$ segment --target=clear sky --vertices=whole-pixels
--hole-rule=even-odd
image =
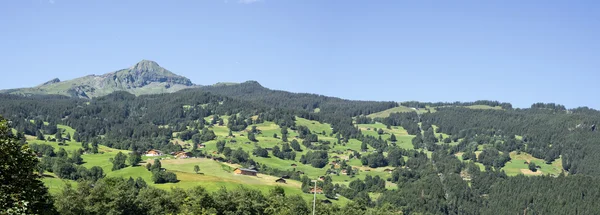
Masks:
[[[269,88],[298,92],[307,92],[352,99],[370,100],[469,101],[484,99],[510,102],[517,107],[526,107],[535,102],[557,102],[568,107],[587,106],[600,110],[600,1],[510,1],[426,1],[380,0],[376,1],[330,0],[176,0],[1,0],[0,5],[0,89],[35,86],[56,77],[65,80],[91,74],[102,74],[129,67],[142,59],[154,60],[174,73],[188,77],[196,84],[206,85],[218,82],[241,82],[254,79]]]

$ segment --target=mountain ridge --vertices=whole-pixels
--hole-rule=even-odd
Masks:
[[[198,87],[198,85],[193,84],[190,79],[176,74],[162,67],[156,62],[149,60],[142,60],[130,67],[100,75],[88,75],[73,79],[64,81],[56,78],[34,87],[0,90],[0,93],[16,94],[21,95],[44,95],[55,94],[81,98],[92,98],[107,95],[113,92],[120,91],[126,91],[136,95],[166,93],[176,92],[183,89]]]

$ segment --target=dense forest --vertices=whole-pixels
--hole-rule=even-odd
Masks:
[[[310,94],[299,94],[267,89],[252,81],[236,85],[210,86],[167,94],[135,96],[125,92],[118,92],[91,100],[54,96],[20,96],[0,94],[0,114],[9,121],[7,125],[17,130],[16,136],[4,125],[1,135],[3,148],[8,145],[23,149],[21,154],[32,155],[30,172],[53,171],[60,177],[81,181],[77,188],[65,187],[56,198],[38,199],[32,196],[1,196],[0,206],[15,206],[20,198],[35,202],[30,212],[39,214],[38,208],[53,204],[56,211],[65,214],[121,214],[133,211],[137,214],[307,214],[311,212],[308,203],[296,196],[287,196],[283,190],[275,189],[268,194],[245,188],[209,193],[201,187],[185,190],[178,189],[167,191],[147,186],[143,180],[115,178],[106,178],[99,168],[81,169],[80,154],[97,152],[98,144],[114,148],[133,151],[132,155],[115,157],[112,168],[122,168],[126,159],[133,165],[138,161],[136,153],[152,149],[174,152],[183,150],[180,145],[171,144],[174,132],[182,139],[200,143],[216,139],[209,127],[220,124],[232,131],[247,131],[246,136],[255,146],[252,152],[231,148],[227,142],[217,141],[218,152],[234,163],[256,166],[264,173],[278,176],[285,175],[301,182],[303,191],[308,192],[311,180],[296,173],[269,167],[268,163],[255,163],[248,154],[290,161],[300,157],[300,163],[317,168],[327,168],[331,161],[328,152],[333,144],[345,144],[352,140],[359,141],[363,151],[352,154],[369,168],[391,167],[389,178],[367,177],[350,181],[345,185],[336,184],[327,176],[319,184],[328,199],[340,195],[353,201],[345,207],[323,204],[317,214],[395,214],[400,211],[405,214],[600,214],[600,209],[594,201],[600,197],[600,143],[600,134],[596,128],[600,121],[600,112],[587,108],[566,109],[563,105],[537,103],[526,109],[513,108],[511,104],[492,101],[444,103],[352,101]],[[502,168],[511,160],[509,153],[527,153],[550,164],[560,159],[563,173],[534,177],[506,175]],[[54,141],[65,139],[57,124],[70,126],[77,131],[67,137],[83,142],[85,148],[69,154],[43,145],[27,144],[23,137],[27,135],[42,138],[47,134],[57,134]],[[376,130],[380,137],[364,134],[355,124],[381,123],[388,127],[399,126],[415,137],[410,140],[413,149],[396,148],[396,138],[393,134],[387,139],[382,139],[383,129]],[[268,150],[252,139],[261,132],[253,125],[264,121],[273,122],[282,129],[282,145]],[[321,140],[315,132],[294,122],[295,116],[332,125],[332,134],[323,134],[336,139],[338,143]],[[386,117],[370,119],[366,115],[392,108],[400,105],[429,110],[390,114]],[[162,172],[159,161],[148,167],[158,183],[176,182],[177,178]],[[356,173],[344,160],[339,167],[351,175]],[[472,105],[498,106],[502,109],[470,109]],[[298,139],[287,141],[288,129],[298,133]],[[14,187],[1,186],[3,193],[19,193]],[[2,184],[16,183],[6,177],[2,170]],[[396,184],[398,189],[385,189],[386,181]],[[298,157],[303,145],[308,151]],[[31,152],[35,152],[43,158],[36,160]],[[227,125],[219,116],[228,116]],[[2,156],[15,157],[18,152]],[[532,171],[536,170],[536,165],[530,162]]]

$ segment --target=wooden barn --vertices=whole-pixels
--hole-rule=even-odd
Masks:
[[[243,175],[256,176],[257,175],[257,171],[256,170],[241,168],[237,168],[233,171],[234,173],[235,174],[239,175]]]
[[[284,183],[285,185],[286,181],[284,178],[280,178],[278,179],[274,182],[279,183]]]

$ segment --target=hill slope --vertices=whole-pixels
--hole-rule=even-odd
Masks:
[[[82,98],[92,98],[107,95],[116,91],[126,91],[136,95],[163,93],[170,93],[195,86],[188,78],[177,75],[164,68],[159,66],[155,61],[143,60],[129,68],[101,75],[90,75],[66,81],[61,81],[57,78],[51,80],[43,84],[30,88],[26,88],[3,90],[0,93],[6,93],[24,95],[37,95],[56,94]]]

